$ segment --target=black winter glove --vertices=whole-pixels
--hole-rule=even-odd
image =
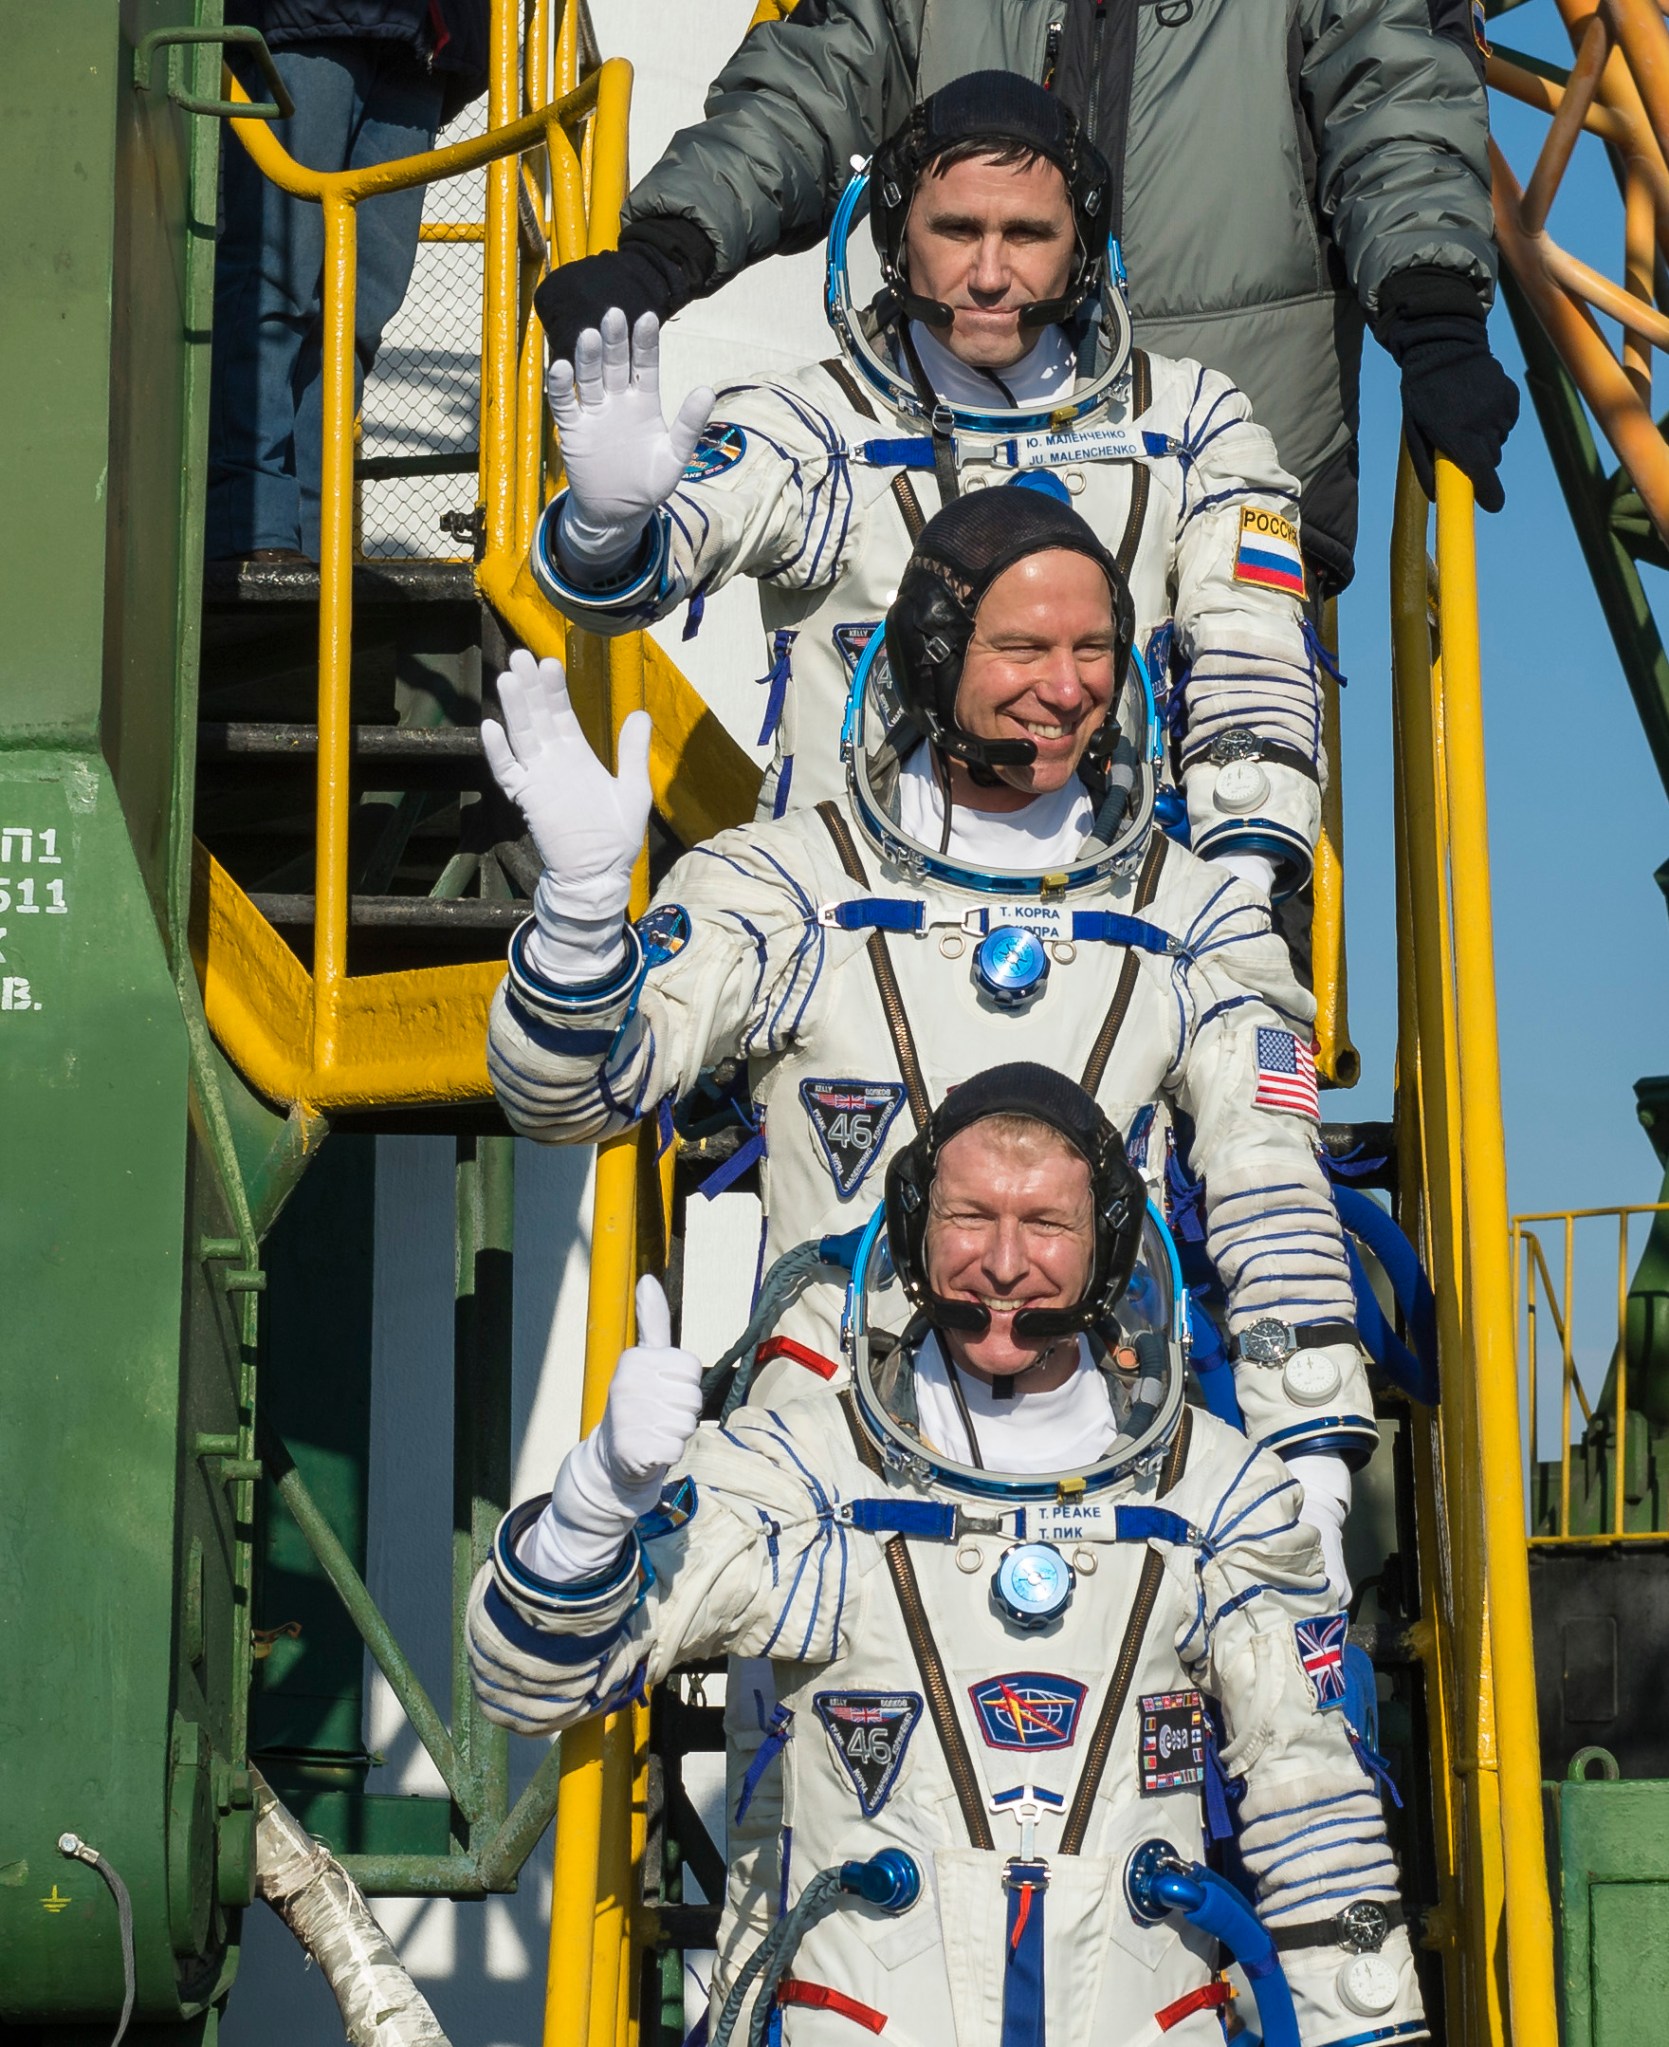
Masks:
[[[1497,472],[1504,444],[1517,419],[1520,401],[1517,387],[1489,351],[1485,310],[1472,282],[1458,273],[1434,268],[1417,268],[1397,273],[1381,288],[1374,333],[1401,369],[1404,434],[1418,480],[1429,499],[1435,496],[1434,453],[1442,453],[1470,478],[1480,509],[1496,513],[1505,502]]]
[[[700,229],[685,218],[664,216],[625,226],[618,249],[559,265],[543,281],[535,294],[535,307],[548,335],[552,360],[572,360],[578,335],[585,329],[599,327],[603,313],[614,306],[624,311],[629,331],[641,314],[651,311],[663,323],[706,289],[716,268],[716,254]]]

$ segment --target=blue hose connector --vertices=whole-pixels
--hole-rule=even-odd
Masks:
[[[1157,1837],[1140,1845],[1126,1868],[1126,1891],[1132,1914],[1142,1924],[1155,1925],[1173,1911],[1221,1942],[1242,1968],[1256,1997],[1264,2047],[1301,2047],[1295,2012],[1273,1939],[1235,1886],[1197,1862],[1185,1863],[1171,1844]]]
[[[898,1915],[910,1909],[919,1899],[922,1889],[921,1871],[914,1858],[901,1848],[887,1847],[865,1861],[847,1861],[840,1866],[839,1879],[841,1889],[860,1896],[889,1914]]]

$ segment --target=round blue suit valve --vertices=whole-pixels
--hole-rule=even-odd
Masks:
[[[1033,932],[1021,927],[1002,925],[990,931],[974,950],[973,963],[977,983],[999,1007],[1015,1007],[1028,1000],[1041,989],[1049,974],[1049,958],[1043,943]]]
[[[889,1914],[898,1915],[911,1908],[921,1895],[922,1879],[919,1865],[909,1853],[897,1847],[887,1847],[865,1861],[848,1861],[840,1866],[839,1881],[842,1889],[860,1896]]]
[[[1071,1565],[1058,1549],[1047,1543],[1023,1543],[1010,1548],[1003,1555],[992,1583],[992,1594],[999,1611],[1021,1631],[1042,1628],[1058,1617],[1070,1605],[1075,1587],[1075,1574]]]

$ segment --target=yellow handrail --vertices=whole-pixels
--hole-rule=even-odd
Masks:
[[[199,848],[193,942],[209,1023],[240,1070],[265,1095],[316,1110],[461,1100],[489,1094],[484,1052],[485,1014],[502,969],[494,963],[357,977],[348,974],[353,508],[354,325],[356,209],[368,197],[489,169],[483,368],[482,490],[492,537],[503,550],[515,544],[520,503],[543,487],[539,463],[525,458],[541,431],[537,370],[517,212],[518,159],[542,149],[550,166],[554,241],[569,253],[587,246],[587,177],[578,140],[582,126],[602,131],[591,150],[592,238],[611,238],[624,188],[630,66],[613,59],[548,102],[519,115],[515,8],[493,10],[495,44],[488,132],[445,147],[358,170],[320,173],[295,162],[265,123],[236,118],[229,124],[262,173],[292,196],[320,204],[325,230],[318,724],[313,962],[310,976],[228,873]],[[225,96],[247,104],[244,88],[227,72]],[[578,47],[568,30],[557,59]],[[549,39],[547,10],[533,27]]]
[[[1471,489],[1461,472],[1439,460],[1435,594],[1425,552],[1427,512],[1405,453],[1399,480],[1393,563],[1398,803],[1399,934],[1403,996],[1399,1053],[1405,1216],[1422,1241],[1437,1294],[1443,1401],[1435,1432],[1414,1418],[1422,1522],[1440,1538],[1424,1559],[1426,1602],[1439,1623],[1428,1661],[1443,1727],[1433,1755],[1435,1801],[1450,1847],[1443,1932],[1464,1935],[1446,1958],[1451,2020],[1468,2041],[1554,2047],[1557,2037],[1551,1913],[1546,1884],[1514,1333],[1514,1287],[1505,1191]]]
[[[1549,1533],[1530,1532],[1530,1543],[1541,1546],[1663,1540],[1661,1529],[1628,1530],[1625,1477],[1628,1401],[1629,1222],[1636,1216],[1669,1214],[1669,1203],[1659,1202],[1528,1213],[1513,1217],[1511,1226],[1515,1265],[1523,1268],[1522,1293],[1529,1342],[1526,1369],[1531,1455],[1535,1459],[1539,1408],[1536,1281],[1539,1272],[1560,1347],[1560,1463],[1558,1528]],[[1616,1340],[1611,1387],[1613,1476],[1610,1527],[1583,1533],[1571,1531],[1571,1400],[1574,1392],[1585,1425],[1591,1426],[1596,1416],[1577,1373],[1574,1354],[1576,1274],[1574,1225],[1582,1220],[1616,1221]],[[1557,1289],[1538,1233],[1531,1225],[1548,1223],[1563,1225],[1562,1292]]]

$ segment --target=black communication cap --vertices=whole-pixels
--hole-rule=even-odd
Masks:
[[[939,156],[959,143],[1016,144],[1056,164],[1067,182],[1079,245],[1067,288],[1059,297],[1024,307],[1021,318],[1038,326],[1067,319],[1102,289],[1105,272],[1113,180],[1106,160],[1083,133],[1070,108],[1043,86],[1013,71],[987,70],[964,74],[917,104],[906,121],[877,149],[870,179],[870,221],[888,291],[906,314],[931,326],[949,326],[953,309],[912,292],[902,262],[904,230],[911,200],[922,172]]]
[[[1126,579],[1114,557],[1076,510],[1049,492],[1011,485],[972,493],[954,500],[928,520],[913,548],[885,622],[886,656],[899,702],[915,724],[939,749],[979,769],[1027,765],[1036,755],[1030,740],[982,740],[956,724],[955,709],[964,660],[980,602],[1003,571],[1034,553],[1061,549],[1084,555],[1100,568],[1109,585],[1115,634],[1114,677],[1123,678],[1134,636],[1133,606]]]
[[[990,1312],[977,1302],[943,1300],[928,1285],[925,1252],[929,1197],[943,1147],[972,1124],[1002,1113],[1025,1116],[1054,1129],[1084,1158],[1090,1169],[1095,1238],[1092,1271],[1079,1301],[1061,1308],[1023,1308],[1014,1315],[1012,1330],[1023,1341],[1052,1340],[1108,1319],[1129,1283],[1137,1255],[1146,1205],[1143,1183],[1128,1162],[1122,1137],[1091,1096],[1067,1076],[1039,1063],[1021,1061],[987,1069],[948,1091],[922,1131],[890,1162],[884,1196],[889,1251],[907,1295],[935,1327],[985,1331]]]

